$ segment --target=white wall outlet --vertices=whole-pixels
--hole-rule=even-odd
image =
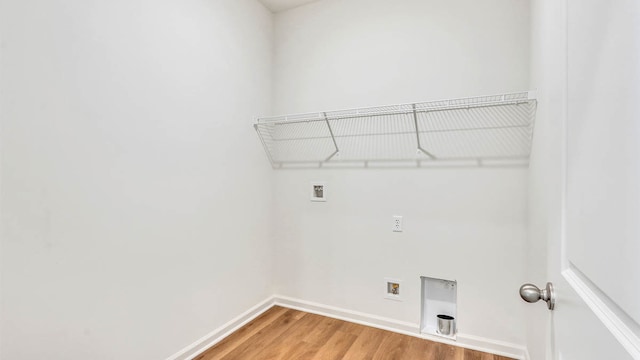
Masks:
[[[326,202],[327,200],[327,190],[326,183],[321,181],[312,181],[311,184],[310,189],[311,191],[310,200],[316,202]]]
[[[402,232],[403,230],[403,217],[401,216],[393,216],[393,224],[392,231],[395,232]]]

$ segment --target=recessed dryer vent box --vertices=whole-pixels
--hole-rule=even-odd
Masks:
[[[455,340],[457,331],[456,326],[457,320],[457,281],[426,277],[421,277],[422,285],[421,326],[420,324],[421,333],[440,336]],[[438,315],[443,315],[454,318],[450,334],[443,334],[438,331]]]

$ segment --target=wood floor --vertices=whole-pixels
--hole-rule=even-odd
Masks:
[[[283,359],[292,360],[335,360],[339,359],[360,360],[482,360],[508,360],[507,358],[465,349],[338,320],[275,306],[213,347],[193,360],[267,360]]]

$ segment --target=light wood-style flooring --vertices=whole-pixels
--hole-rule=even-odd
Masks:
[[[351,360],[490,360],[509,360],[504,357],[479,352],[417,338],[308,313],[276,306],[268,310],[257,318],[199,356],[195,360],[330,360],[346,359]]]

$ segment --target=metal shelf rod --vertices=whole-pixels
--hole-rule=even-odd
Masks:
[[[262,118],[258,119],[258,123],[279,125],[280,124],[288,124],[303,123],[318,122],[327,120],[331,121],[349,119],[371,117],[377,117],[395,115],[409,115],[413,113],[413,110],[395,110],[393,111],[383,111],[366,113],[362,113],[340,116],[329,116],[321,118],[313,118],[297,120],[279,119]],[[461,105],[445,106],[438,108],[420,109],[416,109],[416,113],[423,113],[447,111],[455,110],[472,109],[490,107],[504,106],[525,104],[529,101],[523,100],[514,100],[512,101],[489,102],[480,104],[469,104]]]
[[[403,131],[401,132],[375,133],[354,134],[348,135],[323,136],[313,137],[289,138],[283,138],[273,139],[274,142],[287,141],[305,140],[324,139],[330,139],[360,137],[376,136],[399,135],[407,135],[416,133],[411,131]],[[511,129],[519,128],[528,129],[530,128],[530,123],[525,125],[513,125],[507,126],[485,127],[465,128],[455,129],[425,130],[419,131],[419,134],[437,133],[456,132],[477,131],[488,130]]]
[[[398,159],[378,159],[374,160],[356,159],[335,160],[330,162],[332,164],[368,163],[372,162],[377,163],[410,162],[414,162],[418,161],[422,163],[461,162],[472,162],[477,164],[479,159],[476,157],[448,157],[446,158],[439,158],[436,160],[408,158]],[[507,161],[528,160],[529,156],[503,156],[501,157],[485,157],[479,160],[483,162]],[[305,165],[303,164],[316,165],[319,163],[324,163],[324,161],[319,161],[288,161],[278,162],[279,166],[286,164],[293,165]]]

